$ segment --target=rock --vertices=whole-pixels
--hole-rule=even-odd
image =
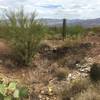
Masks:
[[[86,73],[90,72],[90,68],[92,67],[88,67],[84,68],[80,68],[79,71],[85,73]]]
[[[42,95],[37,96],[40,98],[38,99],[42,99]]]
[[[83,69],[79,69],[80,72],[85,72],[85,70]]]
[[[94,63],[94,59],[90,57],[85,57],[86,62],[90,65],[92,65]]]
[[[50,100],[49,97],[46,97],[46,100]]]
[[[44,92],[42,89],[41,94],[45,94],[45,90]]]
[[[70,81],[72,77],[72,74],[70,73],[67,78],[67,81]]]
[[[81,77],[84,78],[88,77],[88,74],[84,73],[83,74],[82,72]]]
[[[77,69],[78,68],[81,68],[81,65],[80,64],[76,64]]]

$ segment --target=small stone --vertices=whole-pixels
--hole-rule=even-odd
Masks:
[[[42,95],[37,96],[41,99],[42,99]]]
[[[83,73],[85,74],[80,75],[84,78],[88,76],[88,74]]]
[[[41,94],[45,94],[45,90],[44,92],[42,89]]]
[[[46,97],[46,100],[50,100],[49,97]]]
[[[81,65],[80,64],[76,64],[77,69],[78,68],[81,68]]]
[[[71,78],[72,76],[71,72],[68,76],[68,78]]]
[[[25,73],[23,73],[22,76],[25,77]]]

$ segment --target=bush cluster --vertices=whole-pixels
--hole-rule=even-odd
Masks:
[[[91,80],[94,81],[100,81],[100,64],[96,63],[94,63],[91,68],[90,75]]]
[[[35,19],[35,14],[36,16],[35,12],[31,13],[28,17],[28,14],[27,16],[23,9],[21,9],[19,10],[14,12],[14,11],[5,12],[5,16],[4,17],[1,21],[0,26],[0,37],[8,40],[9,41],[10,41],[13,52],[12,53],[12,59],[15,60],[16,64],[17,65],[21,65],[28,66],[32,64],[32,60],[39,46],[39,44],[44,35],[45,31],[45,29],[43,25]]]

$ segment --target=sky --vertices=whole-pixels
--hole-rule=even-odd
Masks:
[[[0,0],[0,15],[2,15],[5,10],[15,10],[21,7],[23,7],[26,13],[30,13],[34,11],[36,11],[39,18],[52,18],[56,19],[54,18],[60,19],[64,18],[71,19],[89,19],[100,18],[100,0]]]

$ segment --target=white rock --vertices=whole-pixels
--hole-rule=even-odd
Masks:
[[[42,99],[42,95],[37,96],[41,99]]]

